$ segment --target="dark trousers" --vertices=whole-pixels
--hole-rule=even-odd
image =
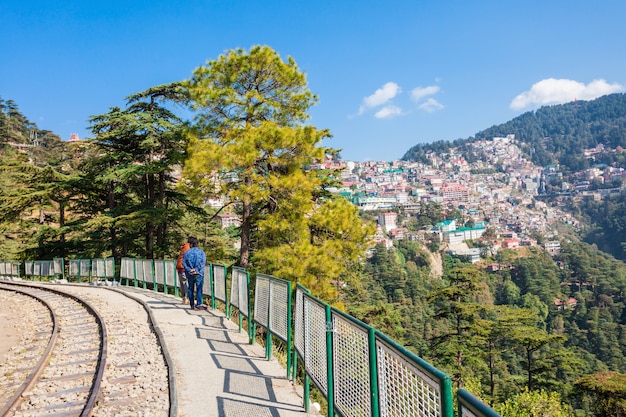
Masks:
[[[199,275],[187,276],[188,280],[188,297],[190,301],[190,306],[194,308],[194,305],[203,305],[203,296],[202,292],[203,284],[203,276]],[[195,291],[195,297],[193,296]]]

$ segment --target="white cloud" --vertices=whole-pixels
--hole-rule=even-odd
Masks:
[[[414,88],[411,92],[411,98],[416,102],[425,97],[431,95],[435,94],[440,91],[440,87],[438,86],[430,86],[426,87],[420,87]]]
[[[380,106],[386,103],[392,99],[400,93],[400,87],[396,83],[392,82],[388,82],[378,89],[371,95],[363,99],[363,103],[359,110],[359,114],[362,114],[366,109],[375,107]]]
[[[618,92],[624,90],[623,86],[617,83],[609,84],[605,80],[601,79],[594,80],[586,85],[580,82],[572,80],[548,78],[540,81],[532,85],[531,89],[516,96],[510,104],[510,109],[517,110],[551,104],[560,104],[573,101],[576,99],[587,100],[591,100],[607,94]]]
[[[435,111],[443,109],[444,107],[443,105],[433,98],[429,98],[429,99],[425,101],[425,102],[418,106],[418,108],[427,112],[431,113]]]
[[[379,119],[388,118],[401,115],[403,114],[402,109],[398,107],[393,105],[389,105],[384,107],[377,112],[376,112],[374,116]]]

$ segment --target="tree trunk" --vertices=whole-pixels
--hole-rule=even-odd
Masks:
[[[60,202],[59,200],[59,226],[62,230],[65,224],[65,203],[62,199]],[[62,247],[65,248],[65,234],[63,231],[60,236],[60,242]]]
[[[243,268],[247,268],[249,263],[250,254],[251,238],[251,202],[248,200],[243,203],[242,221],[241,230],[241,244],[240,251],[239,266]]]
[[[527,349],[527,367],[528,377],[527,382],[529,391],[532,391],[533,387],[532,380],[531,362],[532,358],[532,351],[531,349]]]
[[[154,255],[154,239],[155,229],[154,224],[151,220],[146,222],[145,237],[145,258],[149,259],[153,259]],[[145,180],[145,207],[154,207],[154,176],[150,174],[147,174]]]
[[[165,173],[161,172],[158,175],[158,188],[156,202],[156,206],[159,210],[160,219],[157,226],[156,233],[156,243],[157,257],[164,257],[165,236],[167,223],[165,219],[165,210],[163,210],[165,206]]]

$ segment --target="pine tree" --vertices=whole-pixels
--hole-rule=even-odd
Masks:
[[[188,87],[198,113],[190,131],[189,158],[185,164],[184,175],[190,182],[190,190],[204,197],[221,198],[224,202],[222,209],[231,209],[241,215],[239,266],[249,267],[306,285],[318,296],[329,301],[337,302],[339,280],[352,262],[356,262],[367,247],[367,238],[374,230],[358,219],[357,210],[347,200],[331,195],[326,189],[335,182],[327,171],[306,169],[335,151],[321,146],[321,141],[330,136],[330,132],[303,124],[308,117],[307,110],[318,99],[307,89],[305,76],[291,57],[284,61],[269,47],[255,46],[248,52],[242,50],[230,51],[195,71]]]

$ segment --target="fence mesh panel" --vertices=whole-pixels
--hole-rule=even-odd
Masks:
[[[34,262],[32,261],[26,261],[25,264],[25,275],[29,276],[33,276],[34,272]]]
[[[149,283],[153,283],[154,279],[153,272],[153,260],[151,259],[144,259],[141,261],[141,265],[143,281]]]
[[[164,260],[165,280],[166,286],[173,287],[177,285],[177,279],[176,262],[173,260]]]
[[[254,318],[256,322],[270,330],[268,321],[270,298],[270,286],[271,288],[270,278],[259,273],[256,278],[254,313]]]
[[[129,279],[134,279],[134,264],[135,260],[131,258],[121,258],[120,273],[120,278]]]
[[[304,292],[302,288],[298,287],[296,289],[295,303],[294,332],[294,346],[300,357],[304,358],[304,326],[303,303],[303,296]]]
[[[52,261],[39,261],[40,267],[40,276],[44,276],[48,277],[50,276],[54,276],[54,272],[53,268],[51,268]]]
[[[227,302],[226,295],[226,274],[225,269],[223,265],[219,265],[215,264],[217,265],[212,265],[213,270],[215,298],[222,301],[226,303]]]
[[[143,282],[145,281],[144,260],[142,259],[136,259],[135,262],[136,274],[136,278],[138,282]]]
[[[91,267],[91,259],[70,259],[69,262],[69,276],[82,278],[83,277],[87,278],[90,277]]]
[[[305,369],[323,394],[327,396],[328,390],[327,355],[326,342],[326,309],[324,305],[305,295],[303,300],[304,322],[304,359]]]
[[[232,272],[231,293],[231,304],[236,307],[243,316],[248,317],[248,294],[247,271],[237,268],[233,268]]]
[[[333,365],[335,404],[345,417],[370,416],[371,412],[370,382],[368,336],[367,331],[334,312],[332,317],[333,327]]]
[[[91,273],[92,277],[103,278],[107,277],[106,276],[106,272],[105,274],[106,268],[105,259],[92,259],[92,269]]]
[[[414,416],[434,417],[441,415],[441,397],[439,384],[408,361],[394,349],[377,339],[376,343],[379,383],[379,404],[381,417]]]
[[[105,277],[108,278],[114,278],[115,276],[115,262],[114,258],[110,257],[112,258],[106,258],[105,261]]]
[[[231,278],[231,285],[230,304],[239,309],[239,286],[240,286],[238,270],[233,267]]]
[[[53,261],[54,274],[64,276],[64,259],[62,258],[54,258]]]
[[[242,314],[246,317],[248,317],[249,313],[248,297],[249,293],[247,277],[247,272],[242,272],[238,275],[240,275],[239,296],[240,310]]]
[[[0,275],[6,277],[13,276],[18,274],[14,274],[13,262],[0,262]]]
[[[270,328],[272,332],[284,341],[287,342],[288,338],[289,324],[290,326],[288,313],[289,305],[289,283],[284,281],[272,280],[270,284]]]
[[[69,276],[75,277],[79,276],[80,269],[80,265],[79,260],[76,260],[72,259],[70,260],[69,261]]]
[[[165,283],[165,268],[164,264],[162,260],[155,260],[154,263],[154,268],[155,280],[157,284],[164,285]]]
[[[211,282],[208,268],[205,267],[205,273],[203,277],[203,286],[202,291],[204,296],[210,296],[212,292],[211,289]]]
[[[462,405],[461,406],[460,408],[461,412],[460,417],[479,417],[476,415],[470,410]]]

